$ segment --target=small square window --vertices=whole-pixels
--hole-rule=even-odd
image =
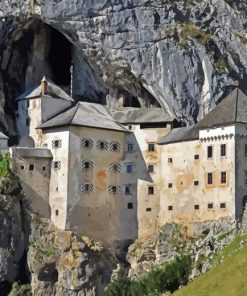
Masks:
[[[199,185],[199,181],[197,180],[195,181],[194,182],[194,186],[198,186]]]
[[[59,214],[59,210],[56,210],[55,213],[56,216],[60,215]]]
[[[85,184],[85,189],[84,190],[85,192],[89,192],[90,190],[90,185],[89,184]]]
[[[21,170],[24,170],[24,165],[21,165]]]
[[[199,160],[199,154],[195,154],[194,156],[194,160]]]
[[[208,146],[207,149],[207,158],[212,158],[213,156],[213,146]]]
[[[117,191],[117,186],[111,186],[111,193],[114,193],[114,195]]]
[[[99,140],[97,143],[97,148],[98,150],[102,150],[103,151],[108,149],[108,142],[107,141]]]
[[[87,160],[85,163],[84,161],[84,169],[89,169],[90,168],[90,164]]]
[[[148,151],[152,152],[155,151],[155,144],[153,143],[149,143],[148,146]]]
[[[61,167],[61,162],[59,161],[55,161],[52,163],[52,167],[55,169],[60,169]]]
[[[213,183],[213,173],[208,173],[207,176],[207,183],[208,185],[212,185]]]
[[[45,165],[44,167],[43,165],[42,170],[45,171],[46,169]]]
[[[62,142],[61,140],[53,140],[52,143],[52,148],[61,148],[62,144],[61,146]]]
[[[85,148],[89,148],[90,146],[90,141],[89,140],[85,140],[84,145]]]
[[[226,172],[221,172],[221,184],[226,184],[227,182],[227,177]]]
[[[149,173],[153,173],[154,171],[154,165],[148,165],[148,171]]]
[[[152,186],[148,186],[148,193],[149,195],[153,195],[154,193],[154,187]]]
[[[92,149],[93,147],[93,141],[90,139],[84,139],[86,138],[82,139],[81,144],[83,148],[88,149]]]
[[[132,185],[125,185],[125,195],[132,195]]]
[[[170,182],[168,185],[168,188],[172,188],[173,186],[172,182],[171,184]]]
[[[168,158],[168,164],[172,164],[173,163],[173,159],[172,158]]]
[[[133,165],[131,164],[127,164],[126,167],[126,173],[132,173],[133,171]]]
[[[194,205],[194,209],[197,210],[199,210],[199,205]]]
[[[173,211],[173,206],[168,206],[168,211]]]
[[[221,157],[227,156],[226,155],[226,144],[221,144],[220,149],[220,153]]]
[[[133,209],[133,203],[128,203],[127,206],[128,209]]]
[[[30,164],[29,166],[29,170],[32,171],[34,170],[34,164]]]
[[[221,209],[225,209],[226,207],[226,203],[220,203],[220,207]]]
[[[153,210],[150,208],[146,208],[146,212],[151,212]]]
[[[130,130],[132,130],[132,125],[129,125],[128,128]]]
[[[208,203],[208,209],[213,209],[213,203]]]

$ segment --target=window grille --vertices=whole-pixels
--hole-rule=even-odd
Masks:
[[[61,167],[61,161],[53,161],[52,164],[52,168],[55,169],[60,169]]]
[[[121,192],[120,186],[112,185],[108,188],[109,193],[114,194],[120,194]]]
[[[121,145],[117,142],[111,142],[110,145],[110,150],[112,151],[119,152],[121,149]]]
[[[86,149],[91,149],[89,150],[93,149],[93,140],[84,138],[83,140],[82,138],[81,145],[82,147]]]
[[[93,192],[93,184],[86,183],[82,183],[81,186],[81,191],[84,192]]]
[[[93,162],[89,160],[83,160],[82,163],[82,169],[87,170],[91,169],[92,170],[94,166],[93,167]]]
[[[96,149],[97,148],[99,150],[100,150],[104,151],[108,149],[108,142],[103,140],[99,140],[97,143]]]
[[[120,173],[121,171],[121,164],[112,163],[110,166],[110,171],[112,172],[116,172]]]
[[[52,140],[52,148],[61,148],[62,144],[62,141],[60,140]]]

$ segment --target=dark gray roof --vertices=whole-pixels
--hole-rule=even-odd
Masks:
[[[127,130],[121,125],[116,122],[115,121],[105,106],[99,104],[84,102],[79,102],[77,105],[62,113],[49,120],[37,128],[45,129],[46,128],[50,128],[62,126],[75,125],[92,127],[106,129],[121,131],[126,132]]]
[[[247,97],[240,89],[236,88],[223,100],[211,111],[200,121],[194,126],[185,128],[175,129],[168,134],[159,141],[159,144],[167,144],[172,143],[192,140],[199,139],[199,130],[237,123],[247,123]]]
[[[24,100],[38,98],[38,97],[47,98],[51,97],[53,98],[57,98],[69,101],[74,101],[67,93],[58,86],[51,81],[44,78],[42,78],[46,80],[47,84],[47,93],[44,95],[41,90],[41,84],[35,86],[31,88],[17,98],[18,102],[20,100]]]
[[[45,148],[25,148],[15,147],[17,148],[12,148],[12,156],[14,157],[31,158],[51,158],[53,157],[51,152],[49,149]]]
[[[0,132],[0,139],[9,139],[9,137],[4,134],[5,133]]]
[[[121,108],[123,109],[111,110],[111,112],[113,116],[116,121],[122,124],[129,124],[154,123],[167,122],[171,122],[175,119],[167,113],[163,108]]]

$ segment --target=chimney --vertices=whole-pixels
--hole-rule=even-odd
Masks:
[[[41,94],[46,94],[47,92],[47,81],[45,77],[45,75],[41,81]]]

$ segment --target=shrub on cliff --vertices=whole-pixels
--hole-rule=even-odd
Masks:
[[[168,291],[173,292],[178,289],[180,285],[184,285],[188,282],[188,278],[191,271],[191,259],[188,257],[181,257],[170,263],[153,270],[144,277],[139,280],[140,281],[130,279],[125,275],[110,283],[106,289],[106,296],[129,296],[158,295],[164,292]]]

